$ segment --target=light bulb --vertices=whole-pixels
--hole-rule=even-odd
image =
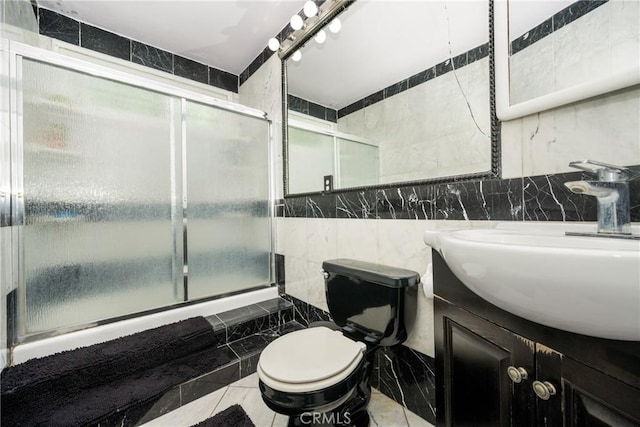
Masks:
[[[292,56],[292,60],[296,62],[300,61],[302,56],[301,52],[298,50],[294,52]]]
[[[271,38],[268,43],[268,46],[270,50],[275,52],[276,51],[279,49],[280,45],[279,41],[275,38]]]
[[[298,15],[293,15],[290,21],[290,24],[293,30],[298,30],[302,28],[304,24],[304,22],[302,18]]]
[[[321,44],[325,42],[327,35],[326,37],[326,33],[324,30],[320,30],[314,37],[314,39],[317,43]]]
[[[316,4],[313,0],[308,0],[304,5],[303,10],[304,14],[309,18],[310,18],[316,15],[318,11],[318,8]]]
[[[337,18],[335,18],[329,25],[329,30],[333,33],[337,33],[340,31],[341,27],[341,23],[339,19]]]

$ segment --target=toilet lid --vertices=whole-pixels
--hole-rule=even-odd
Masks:
[[[365,344],[347,338],[339,331],[335,331],[325,327],[314,327],[287,334],[275,340],[264,349],[260,357],[259,366],[264,374],[277,381],[292,384],[299,384],[319,381],[337,375],[351,366],[356,359],[361,359],[363,351],[367,348]]]

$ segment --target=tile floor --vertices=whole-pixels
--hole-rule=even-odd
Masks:
[[[241,405],[257,427],[287,427],[288,417],[275,413],[266,406],[262,400],[258,385],[257,374],[253,374],[179,408],[144,425],[144,427],[160,426],[169,427],[188,427],[222,411],[232,405],[237,403]],[[369,411],[371,418],[370,427],[433,427],[431,424],[416,415],[375,389],[369,407]]]

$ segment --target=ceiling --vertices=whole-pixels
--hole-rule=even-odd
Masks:
[[[112,0],[38,0],[38,5],[100,28],[171,52],[237,75],[241,73],[262,51],[270,38],[279,33],[293,15],[302,9],[305,0]]]
[[[488,1],[482,0],[358,0],[341,15],[342,28],[338,34],[330,34],[323,46],[311,40],[302,48],[303,58],[299,63],[289,62],[289,91],[295,95],[334,108],[340,108],[405,78],[488,41]],[[305,0],[37,0],[39,6],[53,10],[78,20],[238,75],[261,53],[270,38],[279,33],[293,15],[302,9]],[[514,34],[539,22],[575,0],[510,0],[510,7],[521,12],[511,15],[511,30]],[[357,76],[356,80],[348,80],[348,75]]]

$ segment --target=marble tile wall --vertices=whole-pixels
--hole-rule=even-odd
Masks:
[[[238,93],[239,80],[238,76],[205,64],[194,61],[150,45],[126,38],[110,32],[78,21],[50,10],[39,7],[36,10],[40,34],[111,56],[199,82],[220,88],[234,93]]]
[[[608,76],[612,73],[638,64],[640,57],[638,22],[640,18],[640,5],[634,0],[606,1],[577,1],[533,29],[512,42],[510,64],[511,86],[511,101],[516,103],[595,79]]]
[[[338,111],[338,131],[361,136],[378,144],[380,161],[379,184],[418,180],[425,176],[435,177],[484,172],[491,169],[491,163],[485,154],[491,151],[491,134],[490,121],[488,49],[483,45],[451,60],[435,66]],[[455,72],[451,67],[451,62],[456,64]]]

